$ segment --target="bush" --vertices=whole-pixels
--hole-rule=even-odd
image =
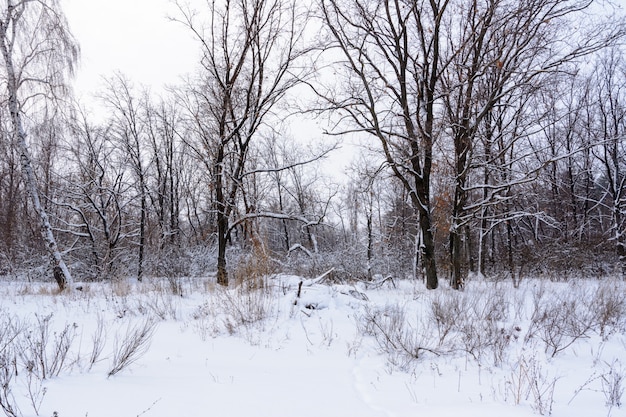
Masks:
[[[389,361],[392,365],[406,371],[412,362],[422,357],[424,353],[440,354],[435,346],[429,345],[432,339],[432,329],[428,327],[428,322],[407,319],[405,308],[397,304],[385,306],[383,309],[366,307],[360,321],[362,334],[373,336],[380,350],[387,354]]]

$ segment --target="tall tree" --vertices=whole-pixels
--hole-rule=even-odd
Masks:
[[[138,229],[137,279],[142,282],[144,267],[144,260],[146,245],[146,232],[148,211],[147,180],[147,164],[143,150],[147,145],[148,128],[144,115],[149,105],[148,93],[144,92],[141,97],[137,96],[129,82],[122,74],[117,74],[114,78],[108,81],[108,89],[103,98],[112,111],[113,119],[111,130],[114,138],[127,154],[131,169],[135,178],[135,186],[140,206],[139,211],[140,215]]]
[[[427,288],[434,289],[438,286],[435,247],[431,214],[431,174],[433,159],[433,147],[438,134],[436,119],[437,86],[440,82],[442,63],[441,49],[443,18],[450,0],[433,0],[426,2],[391,0],[376,1],[356,0],[320,0],[323,18],[331,38],[331,46],[340,53],[340,60],[333,69],[337,83],[324,90],[318,87],[318,92],[326,101],[328,110],[339,111],[350,125],[342,125],[333,133],[362,132],[373,136],[378,142],[388,166],[406,189],[419,220],[421,239],[420,247]]]
[[[162,249],[166,243],[172,244],[180,244],[181,186],[184,166],[190,164],[185,159],[185,155],[182,151],[177,133],[179,128],[180,118],[180,111],[172,100],[163,99],[157,103],[146,107],[146,120],[151,153],[150,160],[152,183],[150,187],[150,198],[151,204],[156,214],[160,232],[159,245]]]
[[[40,221],[42,236],[51,259],[54,276],[61,290],[72,283],[72,277],[58,247],[48,215],[42,204],[30,154],[24,113],[26,108],[34,108],[42,96],[46,100],[55,99],[66,92],[65,81],[78,57],[78,47],[71,33],[57,0],[9,0],[0,5],[0,48],[4,64],[2,71],[7,97],[6,104],[12,121],[13,133],[19,151],[22,171],[25,183]]]
[[[301,46],[306,25],[306,12],[296,0],[211,0],[206,2],[207,22],[198,22],[198,12],[179,6],[181,16],[178,20],[188,27],[200,43],[202,50],[202,70],[199,81],[191,87],[188,96],[190,115],[196,127],[197,142],[191,144],[197,154],[212,172],[212,188],[215,194],[215,210],[217,222],[218,255],[217,264],[217,282],[222,285],[228,285],[228,276],[226,266],[226,248],[229,238],[230,218],[235,209],[251,147],[263,125],[272,115],[272,111],[290,89],[299,83],[310,69],[298,63],[307,51]]]
[[[19,202],[22,200],[23,184],[20,179],[19,164],[19,155],[16,151],[12,138],[12,130],[7,121],[8,117],[5,116],[5,109],[1,109],[0,114],[3,122],[0,126],[0,237],[0,245],[2,256],[7,263],[12,262],[16,253],[15,249],[19,247],[18,242],[20,242],[19,235],[20,235],[19,218],[23,216]]]
[[[611,235],[610,239],[614,241],[617,254],[621,265],[622,273],[626,278],[626,128],[626,66],[624,62],[624,55],[616,49],[612,49],[600,63],[596,73],[598,82],[596,102],[597,118],[596,136],[599,141],[593,152],[600,165],[601,178],[598,182],[603,190],[603,194],[599,204],[605,205],[611,211]]]
[[[451,65],[446,67],[441,90],[455,155],[455,184],[450,241],[453,273],[452,286],[458,290],[463,284],[466,274],[461,267],[463,255],[462,242],[468,237],[465,226],[469,217],[467,183],[471,171],[472,153],[481,123],[508,97],[525,94],[536,95],[546,88],[550,89],[556,74],[572,69],[571,64],[577,60],[600,50],[624,36],[624,24],[619,22],[597,26],[590,22],[582,29],[571,25],[575,18],[585,12],[595,2],[588,0],[541,0],[530,2],[514,2],[502,0],[455,1],[450,7],[451,14],[448,20],[446,54]],[[578,32],[583,32],[582,36],[576,37]]]
[[[120,267],[128,261],[123,257],[130,252],[128,244],[131,193],[132,187],[127,179],[127,173],[129,164],[127,150],[122,150],[115,142],[110,140],[112,135],[108,127],[94,126],[89,123],[84,113],[78,113],[79,117],[74,120],[65,155],[66,168],[60,176],[63,189],[63,200],[55,203],[67,210],[68,219],[61,221],[61,230],[67,235],[76,239],[72,249],[80,255],[80,262],[89,266],[84,272],[90,278],[109,278],[119,272]]]

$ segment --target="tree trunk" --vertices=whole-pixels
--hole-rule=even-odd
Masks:
[[[418,279],[418,275],[420,260],[420,252],[422,237],[420,231],[418,230],[414,238],[414,247],[413,270],[413,275],[414,279]]]
[[[461,234],[457,229],[450,231],[450,244],[451,262],[452,270],[451,285],[453,288],[458,290],[462,288],[464,282],[461,265],[462,261],[461,240]]]
[[[462,267],[464,254],[462,247],[464,228],[465,205],[467,200],[467,193],[465,189],[468,169],[468,158],[470,150],[470,144],[469,129],[465,125],[462,130],[455,139],[456,163],[456,170],[455,193],[453,205],[452,220],[452,224],[450,232],[450,247],[452,270],[452,279],[451,284],[453,288],[458,290],[463,288],[466,274]]]
[[[140,230],[138,254],[138,265],[137,278],[140,283],[143,279],[143,264],[144,260],[145,240],[146,219],[146,215],[147,209],[146,204],[145,187],[142,173],[142,178],[140,182],[140,186],[142,187],[141,196],[141,203],[140,226]]]
[[[466,254],[467,258],[469,271],[472,273],[476,273],[477,271],[476,259],[475,252],[474,241],[472,237],[471,228],[469,224],[467,224],[464,229],[465,235],[465,241],[464,250]]]
[[[614,232],[616,247],[616,251],[621,268],[622,277],[626,279],[626,229],[623,216],[624,212],[622,208],[623,206],[621,202],[622,191],[620,190],[616,192],[613,210]],[[622,177],[619,171],[619,165],[615,168],[617,172],[616,177]],[[626,184],[626,181],[621,182]]]
[[[282,223],[283,240],[285,245],[285,250],[288,252],[290,248],[290,242],[288,228],[286,219],[282,219],[281,223]],[[279,180],[277,186],[279,202],[279,209],[282,214],[284,211],[284,206],[282,192],[282,187]]]
[[[17,140],[21,163],[22,172],[26,187],[31,197],[34,208],[39,218],[41,233],[52,264],[54,277],[61,291],[74,283],[70,272],[64,261],[58,248],[48,216],[42,205],[36,183],[36,179],[33,170],[29,150],[26,140],[27,134],[23,125],[17,97],[18,91],[17,81],[11,54],[7,45],[6,28],[0,24],[0,47],[4,59],[7,76],[6,85],[8,96],[8,105],[15,136]]]
[[[228,218],[226,197],[224,193],[223,171],[224,151],[224,147],[220,146],[218,150],[215,166],[216,171],[215,176],[215,183],[217,215],[218,254],[217,263],[217,284],[224,286],[228,286],[228,276],[226,266],[226,247],[228,239]]]
[[[513,252],[513,233],[512,229],[511,220],[508,220],[505,222],[506,230],[507,254],[508,266],[515,289],[519,284],[518,278],[516,276],[515,266]]]
[[[226,266],[226,249],[228,234],[228,220],[225,214],[219,209],[217,214],[218,232],[218,246],[217,269],[217,284],[224,286],[228,286],[228,276]]]
[[[486,241],[485,236],[486,238],[486,225],[487,221],[484,217],[484,209],[485,208],[481,209],[482,214],[481,215],[482,217],[480,221],[479,237],[478,248],[478,273],[481,278],[485,276],[485,261]]]
[[[438,286],[438,282],[436,264],[433,233],[432,233],[430,216],[422,214],[419,215],[420,221],[420,226],[422,234],[422,259],[426,281],[426,289],[436,289]]]
[[[370,207],[370,211],[366,212],[367,226],[367,279],[372,281],[372,271],[373,249],[373,234],[372,213]]]

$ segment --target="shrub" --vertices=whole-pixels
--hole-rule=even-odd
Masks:
[[[381,309],[366,307],[362,316],[359,321],[362,325],[361,332],[366,335],[373,336],[382,352],[386,353],[391,364],[403,370],[407,370],[410,364],[415,360],[420,358],[425,353],[440,354],[434,346],[430,346],[429,341],[433,340],[432,336],[433,330],[425,323],[419,320],[407,320],[405,308],[397,304],[385,306]]]
[[[545,343],[545,352],[553,357],[573,344],[579,339],[588,337],[594,322],[593,313],[588,307],[588,294],[577,288],[573,288],[564,294],[557,294],[553,297],[543,297],[535,302],[534,310],[532,314],[530,327],[526,337],[526,341],[536,336]]]

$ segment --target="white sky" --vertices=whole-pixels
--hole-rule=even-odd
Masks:
[[[157,94],[163,86],[178,83],[182,76],[198,68],[200,47],[189,30],[180,23],[169,20],[168,16],[181,17],[172,0],[61,0],[61,5],[70,25],[71,30],[81,47],[81,57],[73,84],[77,98],[85,105],[98,113],[99,106],[93,97],[103,86],[103,77],[110,77],[118,70],[136,86],[145,85]],[[292,134],[305,142],[330,139],[322,137],[321,130],[314,121],[298,120],[292,127]],[[343,177],[344,169],[351,159],[352,150],[334,153],[324,165],[323,170],[336,178]]]
[[[176,15],[176,10],[169,0],[62,0],[61,4],[68,20],[71,30],[81,46],[81,58],[75,81],[75,88],[78,96],[85,96],[98,90],[102,83],[102,77],[109,77],[116,71],[120,71],[133,81],[158,89],[166,84],[176,83],[181,75],[190,72],[196,67],[198,60],[198,46],[182,24],[169,21],[166,16]]]

